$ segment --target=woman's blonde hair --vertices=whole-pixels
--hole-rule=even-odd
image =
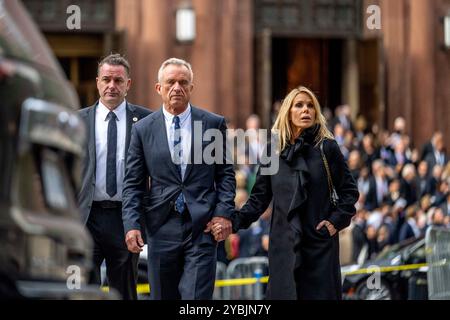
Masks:
[[[321,111],[321,108],[318,100],[314,93],[309,89],[303,86],[299,86],[291,91],[285,98],[272,128],[272,133],[278,135],[278,151],[281,152],[289,143],[293,137],[293,131],[290,119],[290,110],[297,95],[301,93],[307,94],[313,102],[315,113],[315,119],[314,124],[318,124],[320,128],[315,140],[316,146],[325,138],[334,139],[333,134],[328,129],[326,125],[326,120]]]

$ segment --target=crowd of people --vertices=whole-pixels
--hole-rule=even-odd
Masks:
[[[362,249],[366,247],[366,258],[372,259],[379,253],[389,246],[411,238],[422,238],[429,226],[438,226],[450,229],[450,163],[446,152],[444,136],[441,132],[435,132],[424,145],[416,146],[406,131],[406,121],[401,116],[395,119],[392,133],[376,126],[368,127],[364,116],[358,116],[353,122],[350,115],[351,110],[348,104],[336,107],[334,118],[331,112],[324,110],[329,129],[333,134],[349,167],[352,175],[357,183],[360,196],[356,205],[357,211],[350,228],[351,244],[347,249],[350,262],[357,262]],[[232,234],[221,246],[219,252],[219,260],[227,264],[234,258],[267,255],[268,250],[271,207],[265,214],[247,230],[241,230],[236,234]],[[235,165],[237,187],[235,203],[237,210],[245,203],[251,190],[255,179],[257,164]],[[254,153],[263,152],[257,135],[248,134],[246,147],[237,148],[237,158],[252,159]],[[260,130],[260,121],[256,115],[251,115],[246,122],[246,132]]]

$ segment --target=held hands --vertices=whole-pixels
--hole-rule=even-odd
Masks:
[[[326,227],[331,237],[335,235],[337,231],[333,224],[326,220],[322,220],[317,226],[316,229],[317,231],[321,229],[324,225]]]
[[[131,230],[127,232],[125,239],[127,247],[129,251],[135,253],[139,253],[143,250],[142,247],[144,246],[144,242],[142,238],[141,232],[138,230]]]
[[[226,218],[222,217],[215,217],[210,221],[209,221],[204,232],[206,233],[211,232],[215,239],[215,240],[219,242],[225,240],[232,232],[232,224],[230,220]]]

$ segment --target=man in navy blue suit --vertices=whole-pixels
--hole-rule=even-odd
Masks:
[[[163,104],[160,109],[134,126],[127,159],[123,193],[123,219],[128,249],[132,252],[140,252],[143,245],[142,232],[139,221],[142,206],[145,217],[148,248],[148,261],[150,292],[151,299],[211,299],[214,288],[217,242],[226,238],[231,232],[231,217],[234,212],[235,180],[232,164],[227,164],[225,148],[226,126],[224,117],[196,108],[189,103],[193,85],[193,72],[190,64],[180,59],[172,58],[165,61],[159,69],[156,90],[161,97]],[[218,131],[222,138],[216,141],[215,146],[219,145],[221,149],[214,148],[216,157],[220,153],[219,161],[210,162],[198,157],[208,150],[208,142],[204,142],[202,138],[206,130]],[[145,185],[150,177],[150,191],[146,192]],[[210,231],[213,227],[216,240]],[[201,131],[193,130],[201,125]]]

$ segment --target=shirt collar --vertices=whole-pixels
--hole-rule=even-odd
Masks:
[[[178,116],[180,119],[180,124],[181,124],[187,119],[190,114],[191,110],[191,106],[189,102],[188,105],[185,111],[184,111],[180,114]],[[168,123],[172,123],[174,116],[174,115],[168,112],[163,105],[162,109],[165,119]]]
[[[126,100],[124,100],[118,107],[113,110],[117,118],[117,121],[119,121],[126,116]],[[100,118],[107,122],[107,117],[110,111],[103,103],[99,100],[97,111]]]

